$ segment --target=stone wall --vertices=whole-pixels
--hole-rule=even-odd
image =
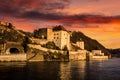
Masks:
[[[22,43],[14,42],[7,42],[5,48],[5,54],[10,54],[10,48],[17,48],[18,49],[20,53],[24,53],[24,49],[21,44]]]
[[[33,62],[34,60],[34,62],[39,61],[44,61],[44,55],[39,53],[27,53],[27,61]]]
[[[77,51],[79,52],[74,51],[70,51],[69,54],[69,60],[86,60],[86,52],[82,51]]]
[[[31,38],[30,39],[32,42],[33,43],[42,45],[40,44],[46,44],[48,41],[45,39],[39,39],[35,38]]]
[[[97,60],[102,59],[108,59],[108,56],[92,56],[92,60],[96,60],[99,59]]]
[[[27,60],[30,61],[68,61],[68,57],[67,52],[59,50],[56,50],[44,48],[39,45],[32,45],[30,44],[28,45],[30,49],[29,50],[28,54],[27,55]]]
[[[11,55],[0,55],[0,61],[26,61],[26,54],[13,54]]]

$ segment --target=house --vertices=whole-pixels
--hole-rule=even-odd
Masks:
[[[36,38],[43,39],[44,39],[48,41],[53,41],[56,45],[58,47],[61,49],[65,48],[66,46],[69,50],[70,46],[69,48],[70,44],[70,34],[64,27],[59,25],[60,26],[56,26],[52,28],[42,28],[36,31],[35,34],[37,33],[38,37]]]
[[[56,45],[57,46],[61,49],[65,48],[65,45],[68,49],[69,51],[70,47],[70,34],[64,27],[60,26],[57,26],[53,28],[53,38],[54,36],[53,40]]]

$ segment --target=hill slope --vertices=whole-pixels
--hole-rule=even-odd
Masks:
[[[111,53],[102,45],[97,41],[88,37],[81,32],[74,32],[76,31],[72,32],[71,37],[71,42],[75,43],[81,39],[84,41],[85,45],[85,49],[89,50],[89,51],[97,49],[103,50],[101,51],[105,53],[105,55],[107,55]]]
[[[2,25],[4,24],[0,24],[0,39],[7,41],[19,42],[23,42],[23,41],[25,37],[25,35],[19,31],[15,29],[13,25],[10,23],[6,24]]]

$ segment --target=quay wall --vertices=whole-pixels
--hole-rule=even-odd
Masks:
[[[26,54],[11,54],[9,55],[0,55],[0,61],[26,61]]]
[[[44,61],[44,55],[40,53],[27,53],[27,61],[32,62]]]
[[[92,60],[101,59],[109,59],[109,57],[107,56],[92,56]]]
[[[86,60],[86,52],[76,52],[73,51],[69,52],[69,60]]]

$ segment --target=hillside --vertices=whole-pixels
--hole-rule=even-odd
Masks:
[[[8,23],[4,24],[6,23],[2,24],[4,23],[0,23],[0,39],[7,41],[19,42],[23,42],[23,41],[25,37],[25,35],[19,31],[15,29],[15,27],[10,23]]]
[[[107,55],[111,53],[102,45],[96,40],[92,39],[89,37],[88,37],[81,32],[77,32],[75,31],[73,32],[72,32],[71,36],[70,40],[71,38],[71,42],[75,43],[81,39],[84,41],[85,45],[85,49],[89,50],[89,51],[97,49],[103,50],[101,51],[105,53],[105,55]]]

